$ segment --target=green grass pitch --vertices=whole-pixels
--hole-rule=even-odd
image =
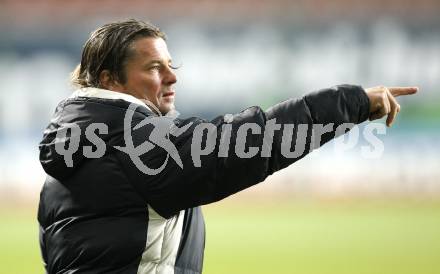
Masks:
[[[417,202],[405,201],[383,202],[360,201],[354,202],[295,202],[286,200],[269,202],[233,198],[204,208],[206,221],[207,233],[204,273],[211,274],[237,273],[241,274],[276,273],[319,274],[378,274],[383,273],[410,274],[440,274],[440,202]],[[2,207],[0,211],[0,274],[16,274],[43,273],[38,244],[38,231],[34,209],[18,209]]]

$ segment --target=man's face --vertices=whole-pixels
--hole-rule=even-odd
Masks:
[[[126,82],[123,84],[117,84],[116,91],[121,91],[130,94],[139,99],[145,99],[153,103],[159,109],[162,114],[165,114],[174,108],[175,93],[173,86],[177,80],[171,64],[171,58],[165,42],[162,38],[156,38],[149,37],[145,38],[140,38],[134,41],[131,46],[132,54],[127,61],[125,68]]]

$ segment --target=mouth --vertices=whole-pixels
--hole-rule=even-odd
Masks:
[[[166,97],[172,97],[176,94],[175,93],[174,91],[171,91],[163,93],[163,95],[161,96]]]

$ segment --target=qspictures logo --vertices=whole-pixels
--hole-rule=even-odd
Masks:
[[[179,167],[183,169],[183,164],[177,149],[170,139],[170,135],[177,137],[189,129],[192,123],[190,123],[180,128],[175,125],[172,118],[164,116],[157,116],[147,117],[134,127],[133,131],[147,125],[152,125],[152,130],[148,139],[138,146],[134,147],[132,131],[132,121],[133,115],[138,105],[132,103],[126,112],[124,120],[124,140],[126,145],[125,147],[115,146],[115,148],[129,155],[130,158],[137,168],[144,173],[148,175],[155,175],[161,172],[167,164],[170,157],[177,163]],[[155,148],[156,145],[161,148],[167,153],[166,158],[162,165],[159,168],[153,169],[144,164],[140,157]]]
[[[136,110],[140,105],[131,103],[125,114],[123,134],[125,146],[114,146],[115,149],[127,154],[135,166],[143,173],[149,175],[156,175],[163,171],[171,158],[181,169],[185,168],[178,148],[172,140],[180,137],[190,139],[190,155],[183,155],[183,157],[191,157],[193,167],[202,167],[201,157],[215,152],[219,158],[229,157],[233,152],[238,158],[271,157],[274,144],[275,131],[281,134],[281,138],[275,138],[279,142],[281,156],[288,158],[297,158],[304,155],[308,146],[309,152],[320,147],[322,136],[326,134],[332,134],[336,137],[343,135],[349,130],[347,142],[340,138],[335,140],[334,145],[336,151],[344,151],[358,143],[361,135],[359,127],[351,123],[340,124],[335,128],[334,123],[324,124],[277,124],[275,119],[267,120],[263,127],[256,123],[243,123],[233,131],[234,115],[230,114],[223,115],[223,123],[217,126],[212,123],[205,122],[201,123],[189,122],[180,127],[175,124],[175,117],[161,116],[149,116],[133,126],[133,117]],[[57,132],[55,142],[55,151],[64,157],[65,164],[69,167],[73,166],[73,154],[78,151],[82,132],[77,124],[69,123]],[[362,129],[362,137],[369,143],[361,148],[361,156],[367,158],[378,158],[383,154],[384,144],[375,134],[386,135],[386,128],[384,124],[376,123],[370,123]],[[95,132],[101,134],[108,134],[108,125],[101,123],[90,123],[85,130],[85,138],[93,144],[95,149],[91,146],[82,146],[84,158],[98,158],[103,157],[106,151],[106,143]],[[166,153],[165,161],[158,167],[152,168],[140,158],[151,153],[153,149],[159,149]],[[149,135],[142,138],[142,142],[136,146],[133,137],[133,131],[149,126]],[[250,134],[263,139],[260,147],[247,144]],[[232,138],[235,138],[234,145],[231,145]],[[70,130],[70,137],[66,136]]]

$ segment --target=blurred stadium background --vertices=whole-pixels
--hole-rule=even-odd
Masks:
[[[418,85],[421,93],[410,98],[401,98],[402,111],[397,122],[382,135],[377,135],[384,144],[383,153],[372,157],[362,156],[362,146],[368,146],[361,133],[358,144],[350,145],[348,138],[343,151],[330,143],[289,168],[267,179],[264,183],[219,203],[204,207],[207,223],[207,249],[204,273],[400,273],[440,273],[440,113],[440,2],[435,0],[305,1],[269,0],[108,1],[0,0],[0,273],[43,273],[43,267],[39,256],[36,215],[39,191],[45,177],[38,161],[38,143],[57,103],[73,91],[68,83],[69,73],[79,61],[82,46],[91,31],[104,23],[119,19],[133,18],[149,20],[161,27],[168,35],[168,44],[176,64],[183,65],[178,71],[177,108],[182,115],[212,118],[218,114],[233,113],[252,105],[259,105],[264,108],[290,97],[298,97],[312,90],[342,83],[355,83],[367,87],[377,85]]]

